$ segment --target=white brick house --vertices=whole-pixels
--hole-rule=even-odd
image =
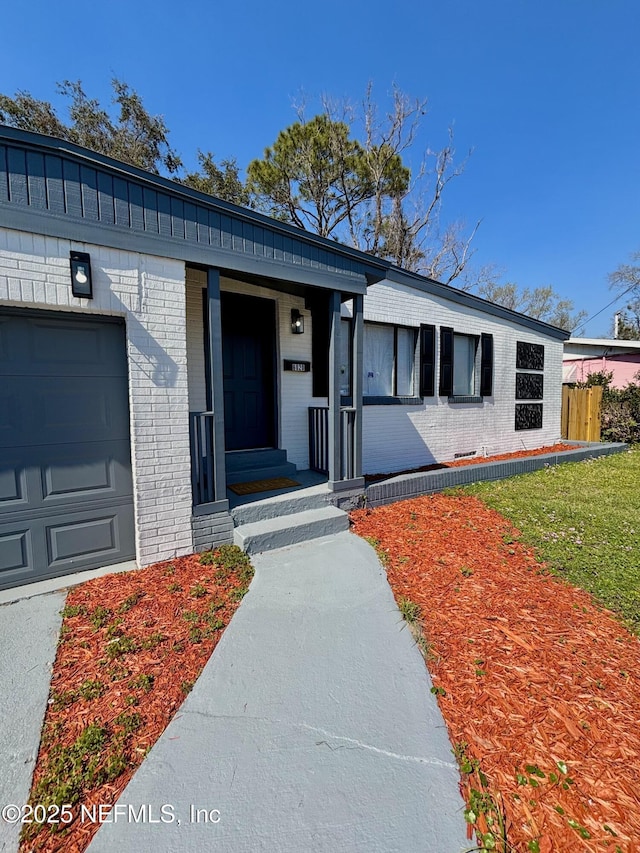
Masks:
[[[141,566],[233,538],[225,472],[231,455],[258,448],[275,449],[299,470],[323,470],[331,494],[361,492],[365,473],[390,472],[471,454],[485,455],[547,445],[559,439],[564,332],[362,254],[57,140],[0,126],[0,587],[135,558]],[[70,261],[75,252],[90,268],[91,294],[73,295]]]

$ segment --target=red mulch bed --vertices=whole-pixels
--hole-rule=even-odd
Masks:
[[[149,749],[173,717],[211,654],[247,588],[252,570],[239,550],[219,551],[226,557],[209,566],[201,563],[198,556],[185,556],[140,570],[94,579],[71,590],[66,601],[61,637],[54,666],[50,696],[30,799],[31,804],[56,802],[53,784],[43,782],[63,747],[71,747],[90,725],[101,743],[81,757],[82,771],[90,779],[77,799],[61,789],[58,804],[72,802],[73,822],[54,826],[32,824],[33,833],[22,839],[21,850],[75,853],[85,850],[100,824],[79,819],[81,805],[114,804]],[[69,780],[69,768],[57,773],[59,781]]]
[[[446,468],[459,467],[498,461],[521,458],[565,451],[579,448],[581,446],[563,443],[556,444],[531,450],[525,450],[491,456],[489,457],[477,456],[469,458],[458,459],[450,462],[429,464],[418,468],[409,469],[390,473],[366,475],[365,479],[367,484],[405,474],[424,472]]]
[[[397,601],[403,596],[420,606],[421,629],[429,645],[428,665],[451,740],[462,757],[462,793],[468,803],[472,790],[491,794],[505,817],[509,849],[520,852],[640,851],[640,643],[609,613],[595,604],[589,595],[548,574],[533,552],[518,541],[518,533],[508,521],[474,497],[437,495],[352,513],[355,533],[376,539]],[[474,827],[484,833],[489,829],[484,815],[480,814]]]

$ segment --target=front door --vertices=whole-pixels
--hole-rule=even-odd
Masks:
[[[275,302],[271,300],[232,293],[221,293],[224,387],[225,427],[225,442],[227,450],[271,447],[275,446],[275,358]]]

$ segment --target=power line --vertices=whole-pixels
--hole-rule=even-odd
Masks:
[[[585,327],[590,321],[594,319],[618,301],[629,292],[634,289],[637,285],[633,284],[617,296],[610,302],[593,315],[588,318],[573,330],[571,332],[572,335]]]

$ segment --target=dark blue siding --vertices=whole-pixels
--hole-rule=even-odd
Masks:
[[[62,163],[60,158],[50,155],[46,155],[45,162],[46,180],[48,207],[55,214],[61,215],[66,213]]]
[[[159,232],[162,237],[172,237],[171,220],[171,202],[170,197],[164,194],[158,194],[158,214]]]
[[[170,187],[154,186],[152,180],[112,167],[97,155],[95,161],[88,163],[86,156],[77,159],[68,150],[58,151],[55,142],[51,140],[38,146],[14,138],[15,131],[0,129],[0,204],[19,205],[70,218],[196,244],[232,251],[240,255],[346,275],[362,279],[368,267],[358,259],[325,249],[293,234],[252,219],[253,214],[225,208],[224,203],[180,196],[184,191],[177,183],[174,196]]]
[[[197,241],[196,205],[185,203],[184,208],[185,236],[186,240]]]
[[[158,200],[156,191],[144,187],[143,197],[144,207],[144,223],[145,231],[154,234],[159,234],[158,213]]]
[[[129,207],[128,184],[123,178],[114,178],[113,182],[114,186],[114,197],[115,219],[116,224],[129,228],[130,226],[130,212]]]
[[[129,182],[128,188],[129,190],[129,202],[131,222],[131,227],[138,231],[145,231],[143,197],[143,188],[137,184]]]
[[[83,216],[81,193],[80,174],[80,168],[77,164],[67,160],[63,160],[63,177],[65,197],[65,205],[66,213],[75,218],[82,218]]]
[[[98,172],[98,195],[99,217],[100,221],[107,225],[111,225],[115,224],[115,216],[113,182],[112,177],[103,172]]]
[[[173,236],[181,239],[185,239],[184,214],[184,203],[180,200],[175,198],[171,198],[172,233]]]
[[[46,209],[47,205],[44,156],[36,152],[29,152],[27,155],[27,173],[29,204],[35,208]]]
[[[84,218],[95,221],[99,220],[98,203],[97,174],[95,170],[85,167],[81,167],[81,188],[82,202]]]
[[[6,146],[0,146],[0,202],[8,202],[9,200],[8,171],[7,160],[7,151]]]
[[[8,169],[9,191],[9,197],[12,202],[24,205],[28,205],[28,196],[26,172],[26,161],[25,152],[11,148],[8,151]]]

